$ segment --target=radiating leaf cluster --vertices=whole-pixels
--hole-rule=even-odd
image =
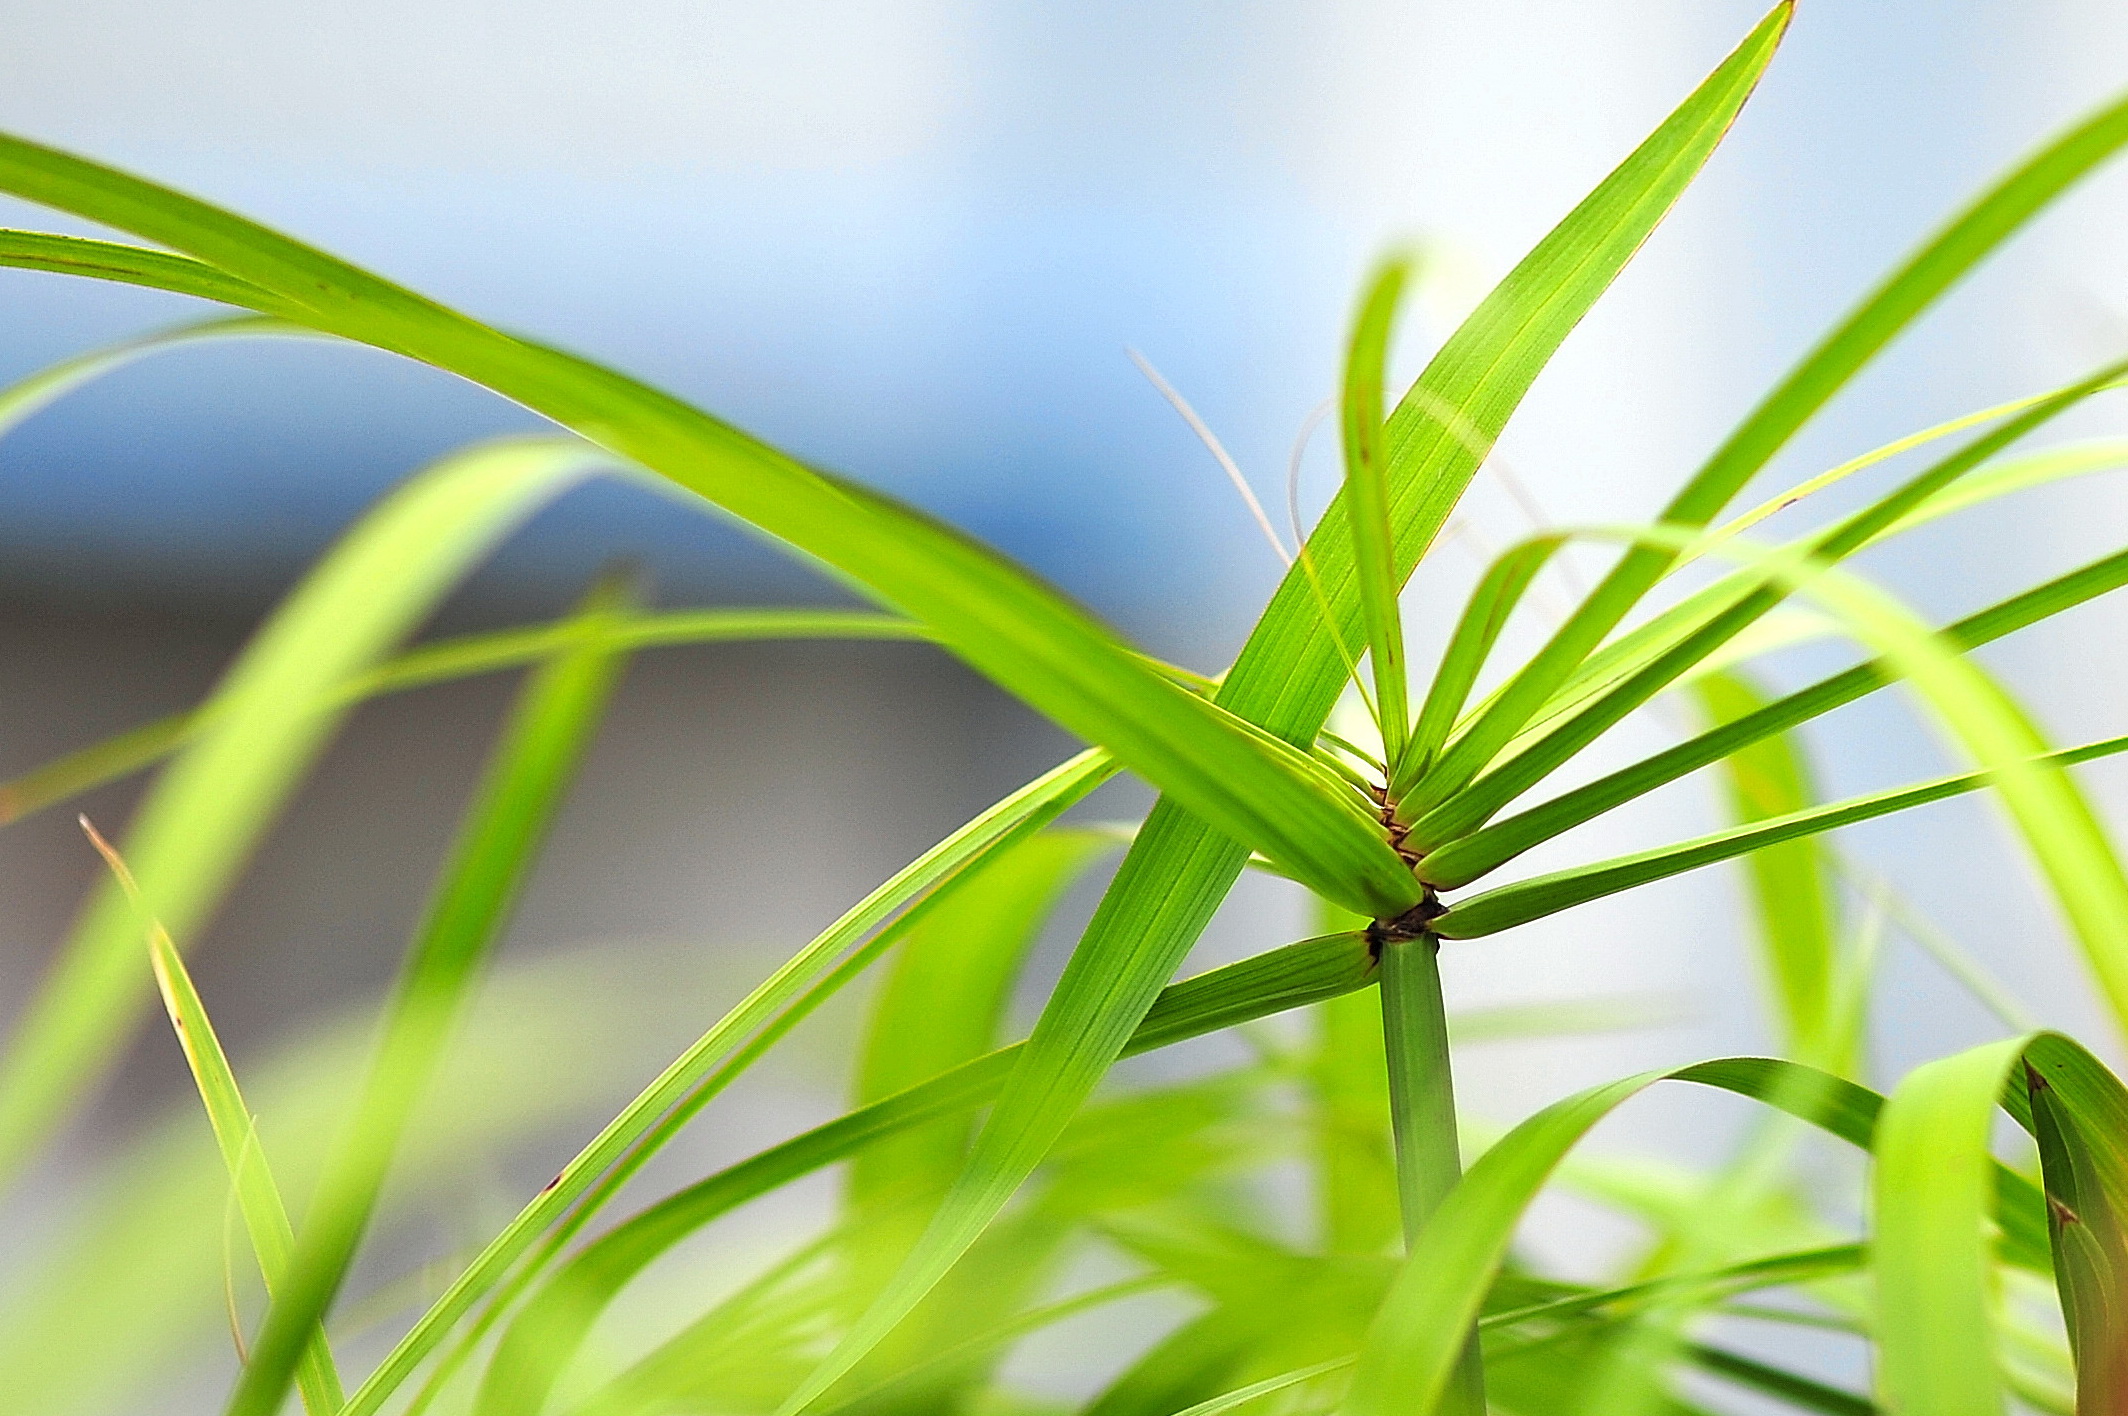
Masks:
[[[2116,1413],[2128,1397],[2128,1093],[2089,1049],[2041,1031],[1926,1064],[1881,1093],[1862,1084],[1875,960],[1894,908],[1826,833],[1975,790],[1998,797],[2117,1022],[2128,1025],[2128,877],[2070,768],[2128,749],[2128,735],[2059,750],[1968,652],[2128,582],[2123,549],[1937,630],[1841,563],[1924,524],[2128,461],[2128,443],[2019,445],[2128,376],[2123,362],[1867,452],[1716,524],[1801,427],[1947,290],[2128,139],[2123,100],[2038,148],[1889,275],[1766,396],[1647,526],[1547,529],[1496,558],[1460,607],[1424,606],[1448,631],[1439,663],[1415,680],[1403,593],[1545,364],[1690,186],[1744,108],[1790,22],[1784,2],[1521,261],[1392,400],[1386,388],[1397,305],[1424,262],[1388,260],[1361,295],[1343,363],[1343,482],[1227,671],[1208,678],[1149,658],[1042,580],[953,528],[621,373],[478,321],[276,232],[167,188],[18,138],[0,138],[0,190],[147,243],[0,231],[0,264],[147,286],[245,311],[80,357],[0,393],[0,431],[127,359],[220,338],[300,336],[360,343],[452,373],[547,416],[561,432],[469,449],[413,476],[342,537],[195,710],[85,747],[0,787],[0,824],[164,762],[89,905],[0,1056],[0,1167],[19,1174],[101,1082],[159,991],[208,1116],[212,1155],[158,1138],[0,1306],[0,1411],[110,1408],[183,1342],[212,1257],[180,1218],[227,1190],[259,1281],[225,1275],[242,1360],[231,1416],[271,1416],[296,1388],[310,1413],[1047,1413],[1700,1413],[1741,1394],[1794,1411]],[[766,638],[920,640],[952,653],[1087,745],[899,870],[747,991],[417,1299],[386,1288],[387,1349],[347,1364],[350,1274],[436,1163],[421,1118],[453,1101],[454,1049],[478,1031],[488,960],[630,655],[664,645]],[[182,960],[349,712],[367,697],[509,668],[525,677],[390,995],[357,1044],[337,1039],[299,1136],[255,1112]],[[1711,863],[1742,858],[1780,1058],[1728,1058],[1585,1085],[1476,1148],[1456,1113],[1452,1061],[1489,1038],[1636,1023],[1647,1000],[1575,1000],[1509,1017],[1457,1011],[1443,995],[1437,953]],[[539,507],[591,474],[628,476],[721,507],[880,609],[646,611],[611,577],[557,624],[406,645],[461,577]],[[709,1174],[647,1194],[676,1136],[874,964],[881,964],[846,1113]],[[1965,764],[1957,773],[1848,800],[1820,801],[1797,728],[1894,683]],[[1628,1175],[1576,1152],[1590,1128],[1660,1081],[1726,1092],[1758,1118],[1745,1143],[1712,1174]],[[1159,789],[1025,1038],[1011,1001],[1052,911],[1119,834],[1058,820],[1118,770]],[[1722,830],[1514,880],[1488,879],[1527,853],[1707,766],[1721,769]],[[1208,922],[1251,862],[1312,890],[1329,925],[1318,937],[1175,981]],[[1528,1207],[1562,1185],[1631,1211],[1646,1242],[1603,1282],[1566,1282],[1515,1247]],[[742,1260],[718,1221],[835,1165],[841,1194],[817,1233]],[[1073,1398],[1029,1387],[1013,1358],[1057,1329],[1116,1314],[1140,1340],[1088,1367]],[[1499,662],[1567,544],[1610,547],[1610,569],[1518,664]],[[1871,1396],[1729,1337],[1750,1325],[1832,1332],[1870,1349]],[[1803,633],[1844,635],[1867,657],[1798,691],[1766,690],[1747,661]],[[1689,704],[1700,729],[1593,779],[1575,770],[1612,729],[1657,701]],[[1913,452],[1919,466],[1843,515],[1776,542],[1757,529],[1818,491]],[[1117,1060],[1238,1028],[1251,1047],[1180,1079],[1102,1091]],[[1805,1183],[1820,1135],[1867,1159],[1865,1222]],[[2006,1164],[1992,1150],[1998,1107],[2031,1138],[2037,1165]],[[67,1393],[63,1352],[102,1342],[105,1376]],[[1310,1223],[1266,1177],[1298,1167],[1313,1188]],[[1306,1007],[1303,1032],[1250,1026]]]

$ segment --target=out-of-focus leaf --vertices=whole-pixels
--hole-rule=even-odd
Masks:
[[[1837,954],[1837,928],[1822,850],[1814,838],[1802,837],[1755,850],[1747,857],[1753,913],[1764,966],[1775,987],[1788,1054],[1844,1071],[1844,1059],[1829,1057]],[[1729,817],[1741,826],[1808,809],[1820,800],[1799,744],[1790,736],[1772,736],[1730,755],[1722,764]],[[1764,708],[1767,698],[1741,674],[1725,673],[1702,678],[1693,690],[1711,726],[1717,727]]]
[[[295,1239],[283,1198],[258,1136],[255,1115],[247,1105],[205,1007],[172,939],[140,899],[136,883],[122,857],[84,817],[81,825],[136,908],[141,909],[155,981],[216,1139],[268,1296],[285,1280]],[[344,1392],[322,1325],[315,1324],[296,1373],[304,1405],[310,1416],[333,1416],[344,1401]]]
[[[494,444],[448,458],[395,491],[348,534],[265,625],[218,686],[205,729],[165,773],[137,813],[122,847],[142,887],[175,938],[196,936],[343,714],[322,706],[345,679],[364,669],[427,614],[470,565],[540,506],[593,470],[596,454],[574,440],[536,439]],[[0,1174],[19,1164],[109,1065],[149,988],[135,945],[132,910],[115,884],[98,890],[12,1036],[0,1069]]]
[[[773,973],[673,1061],[564,1166],[552,1182],[503,1228],[351,1396],[344,1416],[364,1416],[377,1410],[480,1300],[496,1288],[546,1231],[560,1223],[610,1172],[641,1160],[643,1141],[672,1133],[666,1122],[701,1101],[742,1056],[752,1036],[775,1029],[779,1017],[818,1000],[816,988],[853,959],[860,965],[871,956],[862,945],[881,927],[972,864],[1035,833],[1114,773],[1114,764],[1100,751],[1089,749],[988,808],[871,892]]]
[[[2128,1268],[2128,1238],[2121,1229],[2122,1201],[2128,1198],[2128,1089],[2082,1047],[2059,1034],[2043,1033],[1970,1050],[1917,1068],[1894,1092],[1880,1121],[1873,1181],[1880,1389],[1891,1409],[1955,1416],[1999,1416],[2009,1394],[1998,1355],[1986,1220],[1991,1120],[1999,1103],[2039,1138],[2057,1286],[2076,1356],[2079,1412],[2095,1416],[2121,1408],[2128,1369],[2128,1330],[2119,1299]]]
[[[361,1097],[311,1200],[295,1249],[230,1404],[230,1412],[269,1416],[278,1408],[307,1339],[324,1319],[356,1254],[404,1131],[435,1071],[466,1001],[512,909],[599,723],[623,663],[606,634],[624,614],[632,593],[624,579],[612,576],[594,587],[577,616],[580,633],[573,643],[530,675],[503,730],[407,955],[385,1015]]]

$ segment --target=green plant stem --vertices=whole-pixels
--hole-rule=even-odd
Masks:
[[[1380,946],[1380,985],[1399,1197],[1407,1250],[1462,1175],[1445,1008],[1438,965],[1439,939],[1427,933],[1406,939],[1377,930]],[[1473,1329],[1454,1375],[1437,1406],[1438,1416],[1486,1416],[1482,1359]]]

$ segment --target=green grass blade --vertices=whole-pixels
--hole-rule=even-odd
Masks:
[[[1748,573],[1733,572],[1594,651],[1503,751],[1503,756],[1513,756],[1535,740],[1543,727],[1610,689],[1737,601],[1750,587]],[[1871,535],[1866,545],[1874,545],[1941,518],[2002,497],[2057,481],[2116,469],[2128,463],[2128,446],[2117,439],[2048,449],[1990,464],[1935,492],[1914,509]],[[1679,561],[1695,558],[1736,534],[1725,527]],[[2017,408],[2030,407],[2056,397],[2056,393],[2018,401]]]
[[[1732,604],[1749,589],[1749,573],[1738,571],[1725,576],[1594,651],[1502,752],[1510,757],[1538,738],[1540,729],[1612,688]],[[1931,495],[1919,506],[1870,537],[1871,546],[1927,523],[2000,497],[2056,481],[2115,469],[2128,463],[2128,445],[2115,439],[2043,450],[1989,464]],[[1695,558],[1736,534],[1726,528],[1680,560]],[[2052,393],[2018,402],[2020,410],[2057,396]]]
[[[316,333],[296,323],[269,317],[239,316],[213,319],[180,326],[96,350],[49,366],[0,391],[0,435],[4,435],[29,417],[91,381],[150,355],[192,345],[231,339],[266,338],[316,338]]]
[[[1341,1356],[1259,1381],[1185,1408],[1175,1416],[1222,1416],[1226,1412],[1268,1396],[1350,1367],[1355,1359]]]
[[[1813,837],[1798,837],[1786,842],[1757,848],[1747,856],[1753,917],[1768,978],[1773,982],[1787,1054],[1842,1072],[1844,1059],[1834,1056],[1838,928],[1823,853]],[[1776,734],[1730,755],[1722,762],[1729,818],[1741,827],[1808,810],[1820,803],[1809,766],[1796,739]],[[1766,698],[1753,683],[1734,672],[1699,679],[1693,689],[1703,712],[1713,727],[1732,722],[1765,708]]]
[[[258,1140],[254,1113],[248,1107],[212,1022],[173,941],[139,896],[137,884],[122,857],[83,816],[80,823],[122,889],[142,915],[155,982],[211,1126],[267,1293],[271,1296],[286,1277],[294,1246],[294,1235],[280,1190]],[[304,1408],[312,1416],[334,1416],[344,1402],[344,1392],[322,1324],[313,1324],[296,1373]]]
[[[199,298],[271,315],[289,314],[302,319],[303,313],[270,292],[201,261],[164,252],[100,240],[0,228],[0,267],[32,270],[130,284]]]
[[[326,1314],[359,1247],[400,1140],[449,1041],[455,1023],[510,912],[603,714],[624,662],[603,635],[633,598],[625,580],[610,577],[594,587],[577,617],[582,632],[572,646],[532,672],[513,707],[412,944],[383,1020],[379,1042],[351,1121],[316,1189],[282,1292],[277,1294],[228,1409],[237,1416],[270,1416],[279,1406],[305,1339]]]
[[[345,1416],[371,1416],[509,1270],[642,1140],[736,1055],[751,1036],[764,1029],[888,921],[969,866],[1033,834],[1113,774],[1114,764],[1096,749],[1068,761],[984,811],[866,896],[777,970],[674,1060],[560,1170],[554,1181],[520,1211],[418,1321],[351,1398]]]
[[[1881,1409],[1867,1398],[1772,1365],[1761,1360],[1705,1344],[1687,1344],[1685,1354],[1697,1367],[1797,1408],[1830,1416],[1870,1416]]]
[[[1449,641],[1422,708],[1412,748],[1390,787],[1392,799],[1403,796],[1445,743],[1497,639],[1535,577],[1565,540],[1561,537],[1538,537],[1521,544],[1493,562],[1474,592]]]
[[[349,533],[260,632],[216,690],[213,722],[170,767],[138,812],[123,849],[174,938],[196,934],[302,774],[322,749],[341,715],[317,709],[318,702],[414,626],[472,563],[538,507],[590,471],[589,451],[572,441],[537,440],[496,444],[447,459],[399,489]],[[121,892],[111,885],[97,893],[17,1027],[0,1069],[0,1174],[18,1166],[110,1062],[147,989],[132,942],[133,919]]]
[[[1964,275],[2072,185],[2128,143],[2128,96],[2103,108],[2042,147],[1966,208],[1887,279],[1813,349],[1760,403],[1663,510],[1660,522],[1699,527],[1714,517],[1802,426],[1878,353]],[[1421,809],[1440,804],[1473,780],[1669,568],[1680,551],[1649,545],[1631,550],[1444,758],[1422,788]]]
[[[1706,544],[1710,546],[1746,531],[1763,520],[1805,500],[1859,472],[1898,455],[1978,425],[2020,413],[2064,392],[2068,385],[2041,393],[2020,397],[1937,424],[1895,440],[1816,475],[1709,531]],[[1681,565],[1698,557],[1690,553],[1680,558]],[[2118,381],[2108,387],[2112,388],[2124,386]]]
[[[1512,817],[1502,819],[1447,845],[1427,859],[1428,872],[1446,889],[1468,884],[1533,846],[1620,805],[1760,741],[1865,696],[1896,680],[1891,666],[1879,658],[1838,673],[1728,723]],[[2120,551],[1953,623],[1939,632],[1945,645],[1963,652],[2070,609],[2128,583],[2128,553]]]
[[[2057,1286],[2075,1363],[2079,1411],[2118,1411],[2128,1399],[2128,1322],[2121,1313],[2119,1297],[2128,1283],[2128,1233],[2122,1221],[2128,1205],[2128,1088],[2089,1052],[2060,1036],[2042,1035],[2023,1053],[2023,1079],[2046,1182]]]
[[[1411,270],[1408,258],[1386,262],[1375,274],[1362,301],[1348,345],[1341,402],[1344,464],[1344,507],[1348,520],[1361,608],[1373,670],[1375,701],[1386,762],[1393,767],[1403,760],[1410,727],[1403,633],[1398,601],[1402,580],[1396,566],[1384,443],[1383,389],[1388,348],[1397,307]]]
[[[1829,565],[1799,568],[1779,552],[1759,562],[1770,578],[1805,591],[1861,641],[1880,652],[1911,685],[1949,737],[1986,770],[2060,907],[2117,1019],[2128,1027],[2128,879],[2100,821],[2019,708],[1988,674],[1946,645],[1886,593]],[[1669,532],[1643,531],[1626,534],[1667,540]],[[1740,556],[1745,552],[1732,544],[1722,554]],[[1443,923],[1435,927],[1446,936],[1454,932]]]
[[[1605,1290],[1594,1290],[1511,1309],[1486,1313],[1479,1321],[1480,1328],[1487,1331],[1510,1329],[1533,1320],[1554,1321],[1610,1308],[1627,1308],[1681,1293],[1703,1294],[1713,1299],[1726,1299],[1767,1288],[1811,1281],[1857,1271],[1868,1264],[1868,1249],[1859,1244],[1843,1244],[1763,1257],[1697,1272],[1676,1274]]]
[[[1446,938],[1478,938],[1646,883],[1853,824],[1989,787],[1993,782],[1987,770],[1952,775],[1752,822],[1683,842],[1535,877],[1458,901],[1429,926]],[[2128,737],[2118,737],[2047,754],[2034,760],[2060,768],[2128,752]]]
[[[615,650],[627,651],[670,646],[787,639],[930,640],[928,632],[910,620],[868,612],[796,609],[685,610],[632,616],[614,626],[611,637]],[[46,808],[151,766],[193,738],[207,724],[209,712],[205,709],[159,719],[64,755],[0,785],[0,826],[11,824]],[[403,653],[355,676],[324,700],[328,706],[350,706],[373,697],[533,664],[563,649],[576,630],[567,621],[440,640]],[[1172,677],[1184,672],[1163,666]]]
[[[1874,1265],[1878,1302],[1878,1383],[1893,1409],[1930,1412],[1932,1416],[2000,1416],[2006,1408],[1991,1319],[1990,1277],[1983,1228],[1987,1190],[1989,1128],[1996,1104],[2026,1042],[2017,1038],[1924,1065],[1904,1080],[1893,1094],[1879,1123],[1874,1176]]]

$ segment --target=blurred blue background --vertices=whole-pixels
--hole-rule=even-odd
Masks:
[[[1215,469],[1123,356],[1138,346],[1198,405],[1274,503],[1295,428],[1330,386],[1351,288],[1390,240],[1425,237],[1438,255],[1431,316],[1412,322],[1409,361],[1662,115],[1757,16],[1757,1],[1043,5],[992,3],[289,4],[216,0],[171,11],[84,0],[13,7],[0,73],[0,124],[203,192],[478,313],[619,363],[793,449],[941,510],[1168,647],[1231,642],[1274,569]],[[1509,446],[1556,515],[1641,513],[1820,325],[1981,178],[2112,83],[2105,5],[1813,3],[1731,144],[1540,389]],[[41,417],[0,452],[0,551],[11,579],[98,593],[257,598],[285,581],[354,510],[424,457],[525,418],[445,379],[357,352],[267,345],[188,352],[127,373]],[[2019,314],[2054,314],[1997,274],[1980,282],[1815,434],[1828,450],[1974,401],[2081,353],[2094,318],[2037,354],[2003,338]],[[605,490],[560,509],[505,561],[504,576],[578,578],[614,543],[651,550],[672,595],[759,599],[802,593],[776,558],[683,514]],[[6,273],[0,368],[10,372],[188,313],[175,300]],[[2093,279],[2096,242],[2042,238],[2003,265]],[[2088,195],[2070,209],[2078,231],[2103,230]]]

